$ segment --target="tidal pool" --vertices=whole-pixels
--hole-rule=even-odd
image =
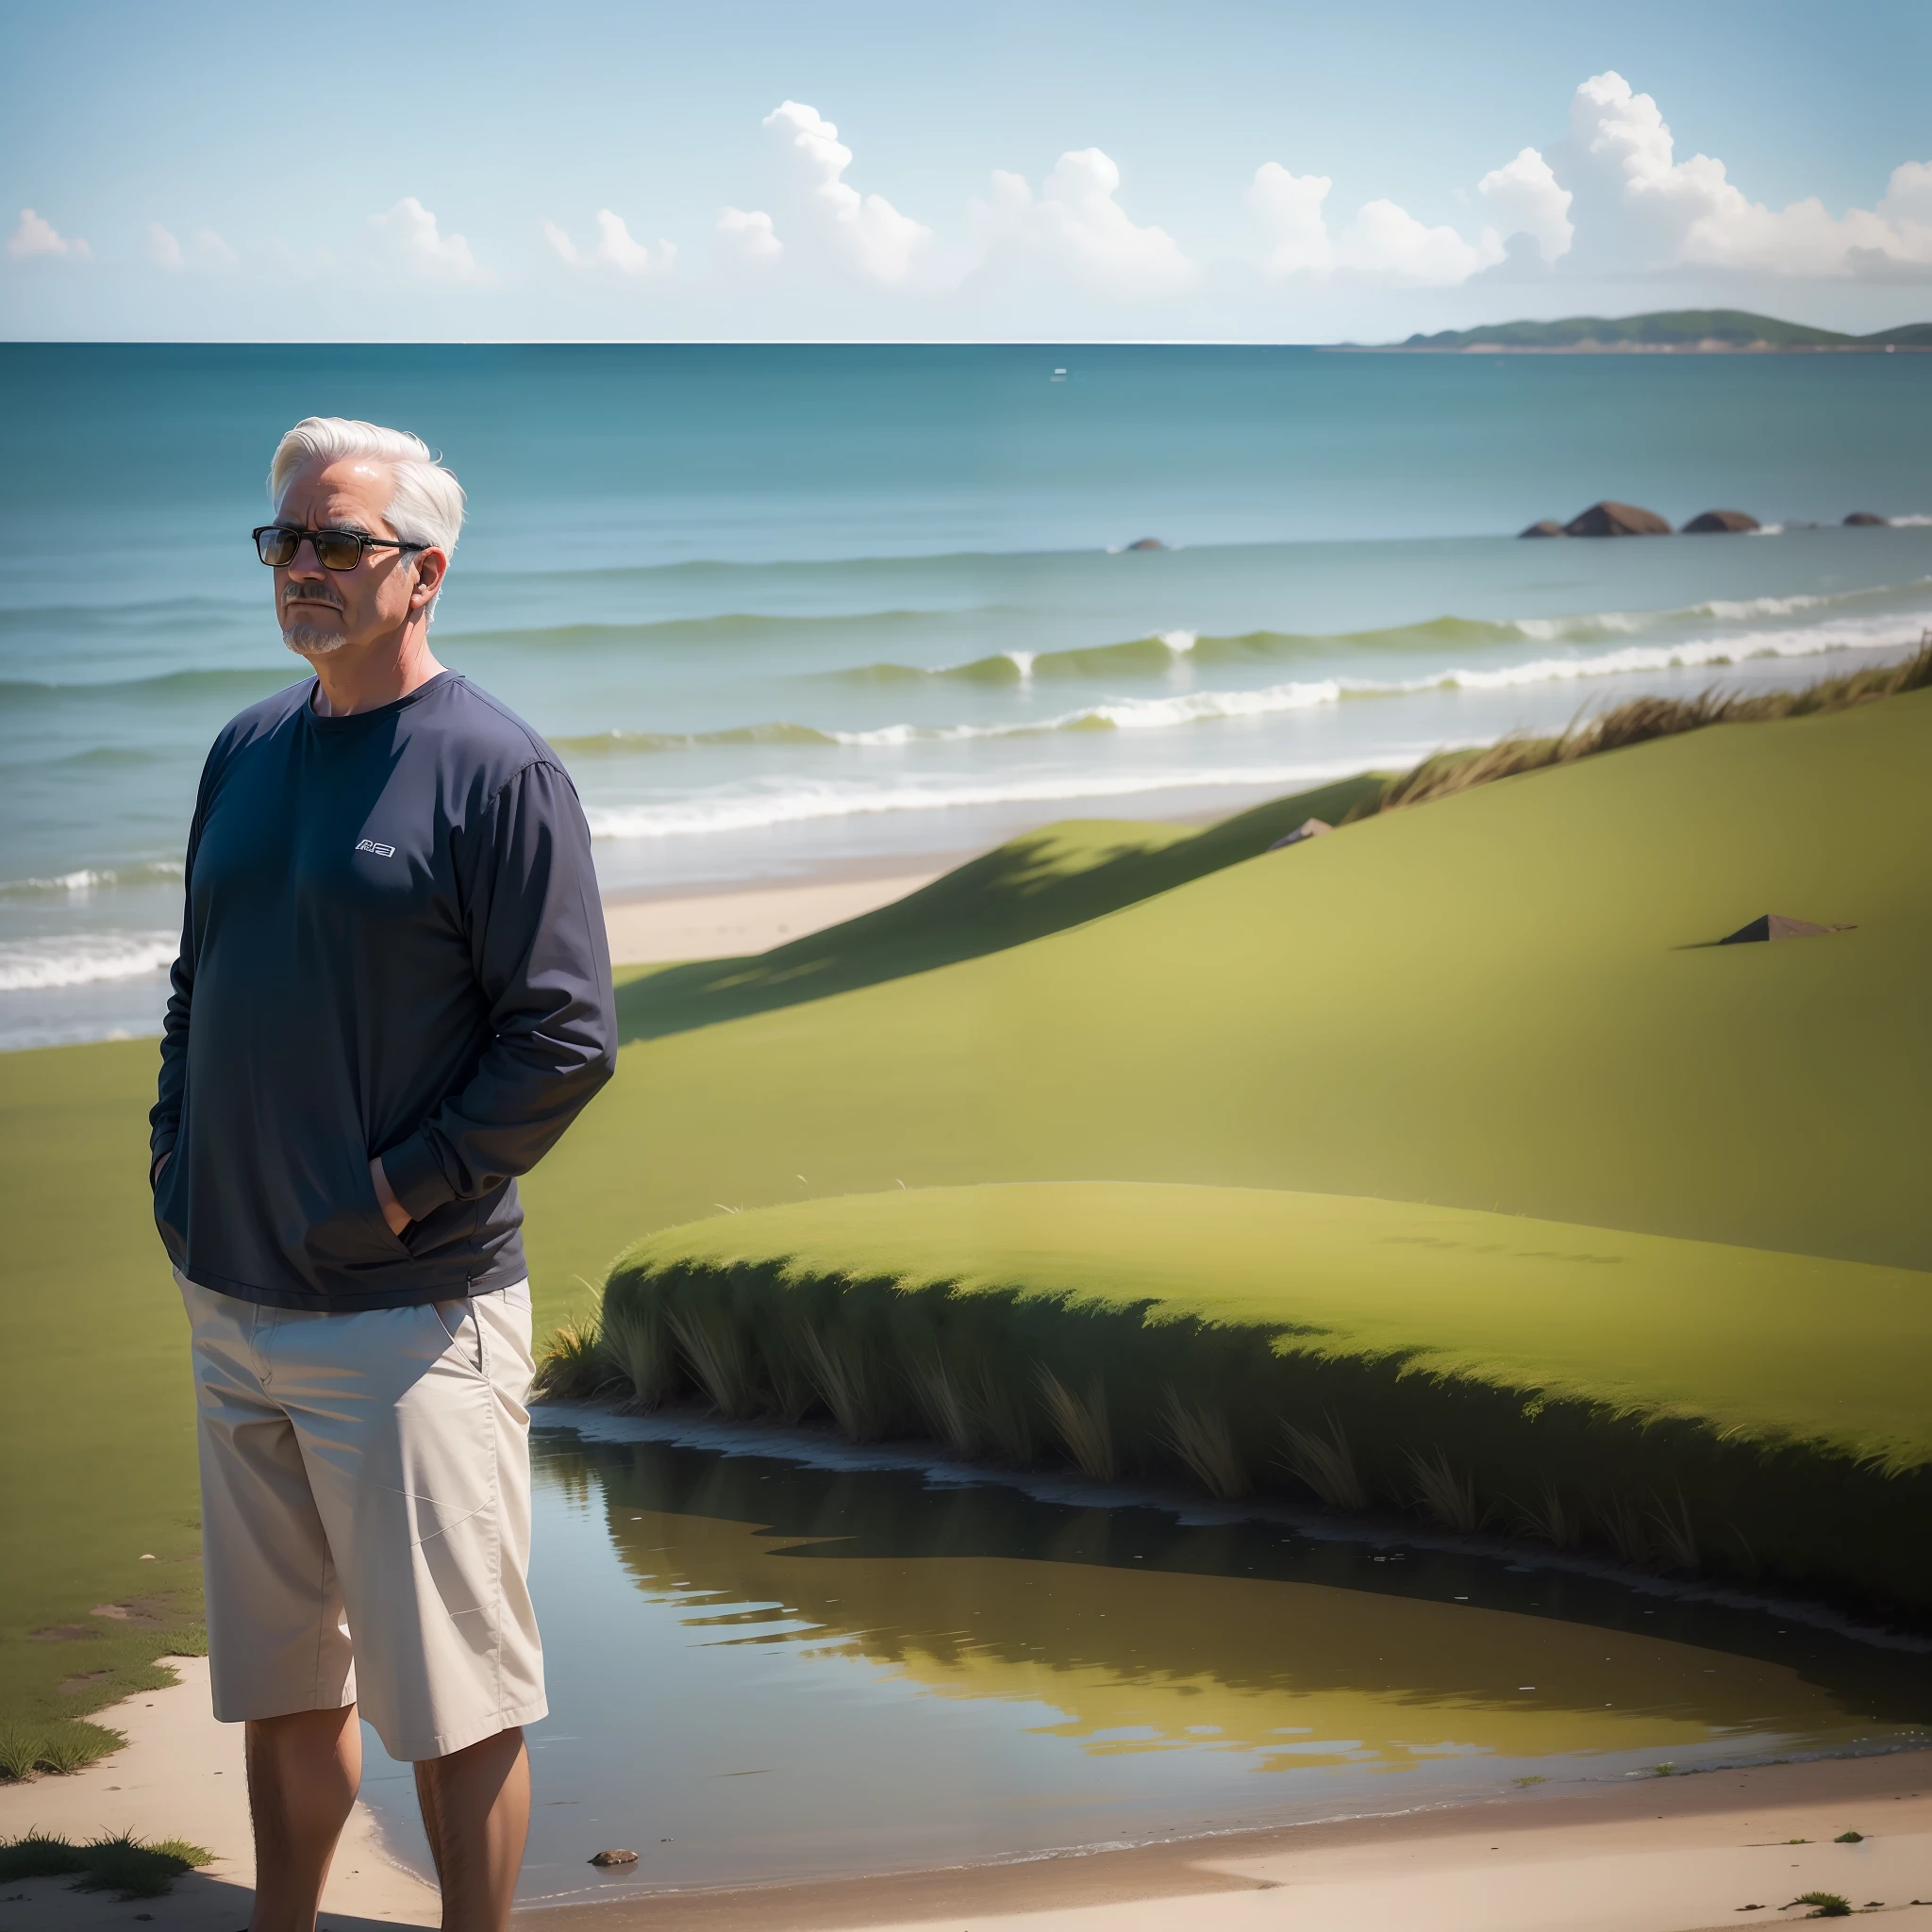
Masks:
[[[1781,1617],[1467,1554],[1327,1537],[1216,1507],[1098,1504],[1075,1483],[1014,1485],[979,1472],[891,1465],[890,1456],[691,1423],[540,1408],[534,1445],[537,1600],[545,1636],[552,1717],[530,1732],[536,1814],[521,1893],[525,1902],[942,1865],[1446,1802],[1537,1780],[1555,1786],[1779,1756],[1924,1742],[1932,1717],[1932,1659]],[[428,1870],[409,1777],[369,1735],[365,1790],[400,1855]],[[641,1854],[635,1868],[605,1875],[586,1861],[618,1844]]]

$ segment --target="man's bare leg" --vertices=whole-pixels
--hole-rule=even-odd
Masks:
[[[257,1879],[249,1932],[311,1932],[335,1846],[354,1804],[361,1773],[361,1742],[356,1709],[353,1706],[247,1722],[245,1728],[245,1761],[254,1834]]]
[[[515,1726],[444,1757],[419,1761],[414,1766],[419,1801],[442,1891],[442,1932],[505,1932],[530,1824],[530,1778],[523,1731]]]

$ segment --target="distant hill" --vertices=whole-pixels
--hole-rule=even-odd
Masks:
[[[1858,337],[1736,309],[1693,309],[1645,313],[1623,318],[1573,317],[1544,322],[1522,320],[1472,329],[1413,335],[1395,347],[1409,350],[1449,351],[1489,349],[1555,352],[1606,350],[1695,350],[1706,346],[1745,350],[1932,348],[1932,323],[1916,324]]]

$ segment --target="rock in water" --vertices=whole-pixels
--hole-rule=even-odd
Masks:
[[[592,1867],[616,1867],[638,1863],[638,1855],[632,1850],[622,1848],[612,1848],[600,1851],[588,1860]]]
[[[1644,508],[1606,499],[1591,506],[1570,522],[1564,533],[1572,537],[1607,537],[1671,534],[1671,525],[1663,518]]]
[[[1561,538],[1567,534],[1564,525],[1553,519],[1541,519],[1519,532],[1519,538],[1533,539]]]
[[[1761,527],[1757,520],[1745,512],[1734,510],[1707,510],[1690,520],[1682,528],[1682,534],[1736,533],[1755,531]]]
[[[1857,928],[1848,924],[1821,924],[1783,915],[1763,915],[1724,938],[1718,943],[1726,945],[1826,935]]]
[[[1311,817],[1274,842],[1266,849],[1273,851],[1288,847],[1331,831],[1333,827],[1325,822]]]
[[[1843,525],[1847,526],[1888,526],[1889,519],[1875,513],[1865,511],[1854,511],[1843,518]]]
[[[1151,552],[1163,551],[1168,547],[1158,538],[1144,537],[1128,543],[1124,548],[1129,552]]]

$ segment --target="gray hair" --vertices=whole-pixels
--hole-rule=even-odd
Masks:
[[[358,420],[309,416],[285,433],[276,447],[267,479],[271,504],[277,510],[291,475],[308,463],[361,458],[384,461],[392,469],[393,490],[384,514],[397,537],[404,541],[434,546],[448,556],[455,550],[463,522],[465,496],[456,477],[418,436]]]

